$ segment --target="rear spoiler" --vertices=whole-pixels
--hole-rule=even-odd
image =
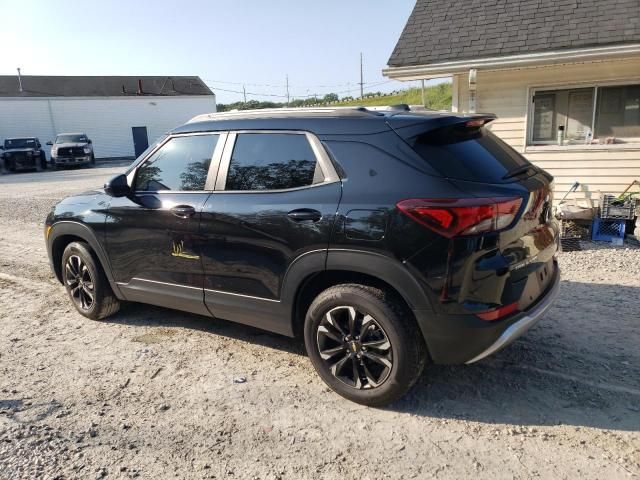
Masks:
[[[447,127],[458,127],[479,128],[495,120],[498,116],[490,114],[479,114],[457,115],[449,114],[438,116],[425,116],[422,119],[420,115],[411,116],[407,115],[395,115],[391,116],[387,119],[387,123],[391,129],[395,131],[399,136],[405,140],[427,132]]]

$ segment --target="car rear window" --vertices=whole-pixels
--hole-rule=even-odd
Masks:
[[[498,183],[515,180],[509,174],[531,164],[525,158],[504,142],[485,128],[454,126],[432,130],[409,139],[409,143],[417,153],[442,175],[448,178],[471,181]]]

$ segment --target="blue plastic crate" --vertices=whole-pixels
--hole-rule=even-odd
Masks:
[[[616,219],[607,219],[597,218],[593,220],[592,229],[592,240],[597,241],[606,241],[611,242],[617,238],[624,239],[626,224],[626,220]]]

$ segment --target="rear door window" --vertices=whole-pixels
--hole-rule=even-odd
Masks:
[[[175,137],[170,139],[146,160],[137,170],[135,184],[135,190],[144,192],[171,191],[199,191],[204,190],[209,169],[214,150],[220,135],[195,135],[193,136]]]
[[[324,181],[322,170],[305,134],[269,133],[239,133],[237,137],[231,157],[225,186],[225,190],[247,191],[266,190],[278,190],[304,187]]]
[[[485,128],[472,128],[455,126],[430,131],[412,138],[408,140],[416,152],[444,177],[462,180],[493,183],[497,182],[514,181],[508,175],[531,164],[519,153]]]

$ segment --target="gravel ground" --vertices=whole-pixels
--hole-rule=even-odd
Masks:
[[[99,185],[121,168],[105,168],[0,176],[0,479],[106,478],[371,479],[394,478],[637,478],[640,468],[640,248],[599,248],[560,254],[563,279],[560,298],[543,320],[527,335],[493,357],[473,366],[429,367],[409,396],[386,409],[372,409],[344,401],[321,383],[297,341],[225,322],[143,305],[129,305],[108,321],[92,322],[77,314],[48,269],[41,222],[52,205],[63,196]]]

